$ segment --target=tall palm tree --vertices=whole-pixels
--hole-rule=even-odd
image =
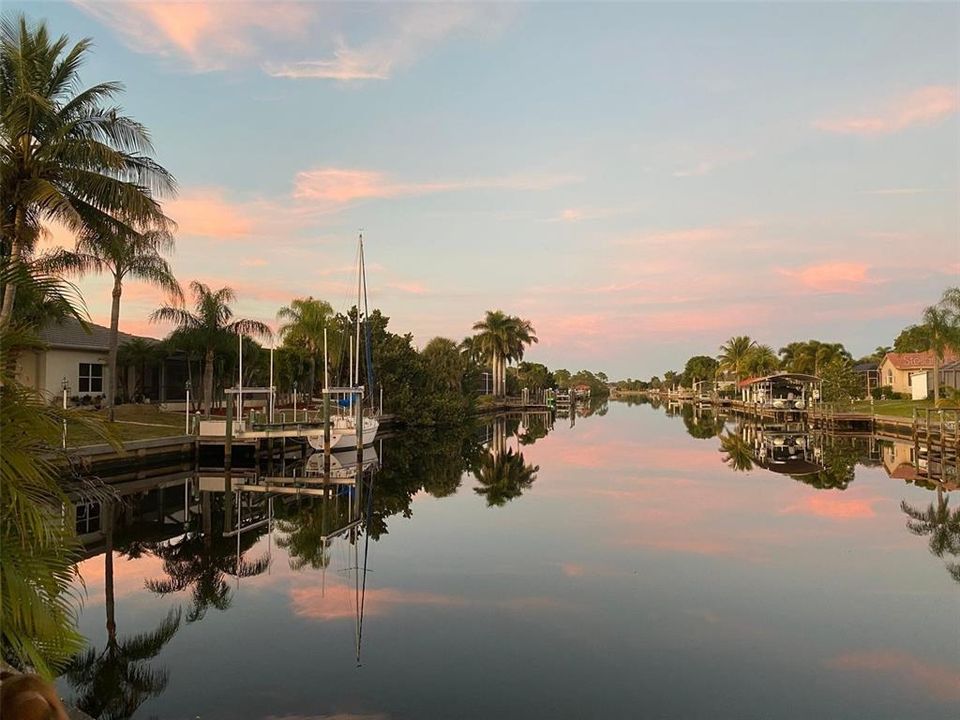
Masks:
[[[475,340],[477,347],[491,362],[494,381],[493,386],[495,396],[502,396],[506,394],[506,367],[509,362],[523,359],[525,348],[538,341],[532,323],[519,317],[507,315],[499,310],[487,312],[484,319],[474,324],[473,329],[479,332]]]
[[[296,348],[301,347],[307,351],[309,360],[309,393],[316,392],[316,369],[318,356],[323,351],[324,329],[335,333],[334,312],[332,307],[327,301],[311,298],[296,298],[287,306],[282,307],[277,314],[277,319],[284,322],[279,326],[279,335],[285,345]]]
[[[934,399],[935,404],[939,402],[940,396],[940,380],[939,376],[940,366],[948,349],[960,348],[960,327],[956,322],[950,309],[942,304],[928,307],[924,310],[922,318],[923,322],[922,326],[925,330],[929,338],[929,342],[933,357],[933,377]]]
[[[743,379],[743,372],[748,354],[757,343],[747,336],[734,336],[721,346],[718,358],[721,370],[725,372],[733,372],[737,380]]]
[[[501,376],[501,366],[505,366],[505,359],[510,351],[510,343],[511,321],[510,317],[500,310],[487,311],[484,319],[475,323],[472,329],[478,333],[476,337],[478,347],[486,359],[490,360],[493,379],[493,394],[498,397],[502,395]]]
[[[108,361],[109,367],[109,378],[107,386],[107,403],[109,407],[109,420],[114,422],[117,379],[118,328],[124,279],[134,279],[149,283],[167,292],[173,301],[179,304],[183,303],[183,293],[170,265],[163,255],[174,249],[174,238],[169,232],[152,230],[141,233],[122,233],[115,230],[108,230],[100,233],[85,233],[79,236],[77,243],[77,251],[86,263],[87,268],[100,272],[107,272],[112,275],[113,281]]]
[[[22,16],[5,18],[0,26],[0,194],[3,198],[0,231],[3,269],[17,270],[30,260],[43,221],[56,221],[76,234],[109,229],[124,235],[170,226],[157,198],[175,191],[175,179],[151,157],[153,150],[147,129],[111,104],[124,87],[116,82],[101,83],[82,90],[79,72],[92,44],[88,38],[71,45],[67,36],[51,37],[44,22],[33,26]],[[9,326],[19,283],[4,282],[0,302],[0,329]]]
[[[233,342],[232,337],[239,333],[266,338],[273,336],[269,326],[259,321],[246,319],[234,319],[230,303],[236,302],[236,294],[230,287],[224,287],[214,291],[200,281],[192,281],[189,286],[194,299],[194,312],[178,306],[162,306],[149,317],[152,322],[171,322],[177,324],[177,330],[189,341],[202,349],[204,356],[203,378],[204,408],[205,415],[210,416],[214,381],[214,362],[218,350],[223,351],[225,345]]]

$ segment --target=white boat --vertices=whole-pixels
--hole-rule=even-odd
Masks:
[[[357,449],[357,431],[355,418],[350,416],[334,416],[331,420],[331,431],[330,436],[331,450],[342,450]],[[373,444],[379,427],[379,422],[377,418],[369,417],[363,417],[362,442],[365,447]],[[307,441],[314,450],[324,451],[324,434],[323,429],[306,434]]]

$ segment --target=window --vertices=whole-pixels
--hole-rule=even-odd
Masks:
[[[79,535],[100,531],[101,508],[100,503],[96,503],[83,503],[76,506],[76,533]]]
[[[887,374],[887,384],[892,386],[893,382],[893,371],[890,369],[888,369]]]
[[[79,363],[79,384],[78,391],[82,393],[103,393],[103,365],[99,364],[85,363]]]

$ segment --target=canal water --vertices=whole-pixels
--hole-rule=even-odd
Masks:
[[[611,402],[553,422],[503,420],[456,434],[408,435],[383,441],[380,468],[361,491],[345,486],[323,497],[247,495],[244,534],[223,537],[223,494],[190,492],[185,519],[183,475],[171,475],[162,494],[147,483],[126,495],[109,534],[103,506],[78,515],[90,544],[81,568],[87,590],[80,625],[91,646],[58,687],[95,717],[160,719],[645,718],[956,718],[960,700],[960,493],[917,479],[907,450],[865,440],[856,443],[752,427],[684,410]]]

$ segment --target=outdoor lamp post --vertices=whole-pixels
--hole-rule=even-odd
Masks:
[[[185,383],[186,396],[185,411],[185,434],[190,434],[190,399],[191,383],[188,378]]]
[[[64,376],[61,383],[62,391],[62,406],[64,411],[66,411],[69,386],[68,379]],[[67,426],[66,417],[64,417],[62,423],[62,448],[66,450],[67,434]]]

